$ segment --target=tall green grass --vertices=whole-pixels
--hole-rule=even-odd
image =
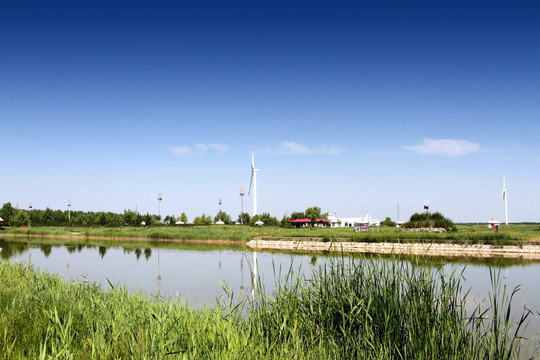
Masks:
[[[441,271],[392,261],[370,260],[340,260],[319,268],[308,277],[289,271],[272,295],[257,286],[255,298],[237,301],[231,296],[213,307],[196,310],[177,300],[129,293],[123,288],[113,288],[105,291],[95,284],[62,281],[59,277],[17,264],[0,261],[0,328],[4,330],[0,340],[0,359],[221,359],[467,359],[513,359],[520,355],[520,335],[529,315],[525,310],[516,322],[510,315],[511,296],[496,291],[491,298],[491,310],[478,307],[470,316],[465,313],[466,293],[462,292],[460,274],[445,274]],[[493,280],[496,287],[498,278],[494,275]]]
[[[398,359],[512,359],[520,356],[520,335],[526,325],[530,312],[525,309],[518,319],[511,318],[511,303],[517,289],[508,297],[499,277],[492,274],[492,283],[495,291],[490,297],[490,306],[484,309],[479,305],[469,317],[464,309],[468,293],[463,293],[460,274],[444,274],[441,269],[431,270],[425,267],[392,261],[362,261],[348,264],[339,263],[319,268],[310,280],[290,273],[271,298],[260,293],[260,303],[251,308],[250,321],[261,325],[256,327],[257,335],[266,340],[270,349],[286,343],[295,348],[314,347],[321,358]]]

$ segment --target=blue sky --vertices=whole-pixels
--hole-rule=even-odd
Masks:
[[[422,210],[424,199],[430,199],[432,211],[439,211],[456,221],[487,221],[491,216],[503,220],[502,177],[507,176],[510,222],[540,220],[540,147],[537,140],[540,127],[540,24],[537,20],[538,8],[534,1],[450,2],[234,2],[188,1],[178,2],[22,1],[0,3],[0,118],[2,169],[0,176],[0,201],[25,207],[65,209],[69,198],[76,210],[121,212],[126,209],[158,213],[157,192],[163,192],[162,214],[179,214],[184,211],[190,220],[203,213],[214,215],[219,210],[218,199],[223,198],[223,209],[235,217],[240,211],[239,185],[249,186],[251,151],[258,169],[258,210],[279,217],[314,205],[350,218],[369,211],[375,217],[395,217],[399,202],[402,219]],[[245,210],[251,212],[251,198],[244,197]]]

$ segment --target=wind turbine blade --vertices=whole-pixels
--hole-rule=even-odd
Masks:
[[[252,151],[252,161],[251,165],[252,171],[255,169],[254,162],[254,154]]]
[[[250,184],[248,194],[249,197],[251,189],[253,180],[253,173],[254,173],[252,170],[251,175]],[[253,168],[252,169],[253,171]]]

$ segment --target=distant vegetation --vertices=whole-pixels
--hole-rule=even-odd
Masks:
[[[508,316],[513,295],[502,294],[498,275],[491,276],[495,291],[487,302],[487,310],[478,306],[466,312],[467,293],[461,293],[460,275],[447,275],[424,266],[375,259],[350,262],[338,261],[317,269],[309,281],[293,273],[287,274],[273,294],[267,294],[257,287],[255,299],[243,297],[236,300],[231,295],[211,308],[193,309],[183,302],[130,293],[124,288],[112,288],[105,292],[96,283],[66,282],[55,275],[4,261],[0,262],[1,309],[0,326],[4,331],[0,339],[0,359],[246,359],[432,359],[434,355],[441,359],[515,359],[520,357],[522,331],[530,313],[523,309],[514,320]]]
[[[123,213],[103,212],[90,212],[47,209],[43,210],[35,209],[18,209],[13,207],[11,203],[7,202],[0,209],[0,216],[4,221],[4,225],[13,227],[36,226],[57,226],[94,227],[110,227],[129,226],[133,227],[163,225],[174,225],[179,221],[188,224],[188,218],[184,211],[179,217],[173,215],[167,215],[162,219],[156,214],[140,214],[135,211],[125,209]],[[227,212],[220,211],[214,216],[203,214],[194,217],[190,224],[199,225],[211,225],[220,220],[227,225],[238,223],[252,226],[261,219],[267,226],[278,226],[289,227],[287,220],[291,218],[286,216],[281,221],[267,213],[262,213],[252,218],[248,213],[239,214],[235,221]],[[315,207],[305,210],[308,215],[321,217],[320,208]]]
[[[385,217],[387,218],[383,221],[381,221],[380,225],[383,226],[395,227],[396,225],[397,224],[393,221],[392,221],[390,217]]]
[[[7,202],[0,210],[0,217],[6,220],[3,234],[13,234],[25,236],[74,236],[86,238],[96,237],[103,238],[143,238],[155,240],[185,240],[198,239],[247,241],[257,238],[305,238],[324,241],[391,242],[450,242],[466,244],[522,245],[524,241],[540,241],[540,227],[536,224],[526,224],[502,226],[499,233],[495,233],[484,225],[456,225],[439,213],[430,213],[414,214],[404,227],[442,227],[450,231],[443,233],[401,232],[388,217],[381,223],[382,227],[372,227],[368,232],[354,232],[353,227],[319,227],[291,228],[287,220],[301,218],[325,218],[319,207],[312,207],[303,212],[295,212],[278,220],[266,212],[251,218],[246,212],[241,218],[247,226],[234,225],[240,223],[241,214],[234,223],[228,214],[221,212],[214,216],[203,214],[194,218],[191,224],[186,223],[188,219],[185,213],[181,214],[180,219],[185,225],[173,225],[179,219],[173,216],[164,217],[169,223],[159,222],[157,216],[148,214],[142,215],[127,209],[123,214],[84,212],[71,211],[71,223],[68,219],[68,212],[57,210],[23,210],[14,208]],[[260,219],[265,223],[265,227],[255,227],[254,223]],[[219,226],[213,225],[220,219],[227,225]],[[140,225],[144,221],[146,226]]]
[[[433,213],[426,212],[424,213],[416,213],[411,216],[409,221],[403,224],[401,228],[443,228],[449,231],[457,231],[457,228],[454,223],[450,220],[444,217],[441,213],[437,212]]]

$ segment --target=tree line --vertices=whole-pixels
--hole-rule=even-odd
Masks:
[[[0,216],[4,221],[5,226],[19,227],[24,226],[66,226],[89,227],[149,226],[162,225],[174,225],[178,223],[198,225],[210,225],[220,221],[227,225],[235,224],[254,225],[258,221],[264,222],[265,226],[274,226],[289,227],[290,225],[288,221],[301,218],[310,218],[314,224],[317,218],[327,219],[327,213],[322,214],[320,207],[315,206],[307,209],[303,212],[295,211],[290,216],[286,215],[280,220],[268,213],[264,213],[253,216],[247,213],[241,213],[234,220],[227,212],[220,211],[214,216],[204,214],[196,216],[190,223],[186,214],[182,212],[180,216],[168,215],[162,219],[159,215],[151,214],[141,214],[132,210],[126,210],[122,213],[60,210],[53,210],[48,207],[44,210],[36,209],[17,209],[8,201],[0,209]]]

